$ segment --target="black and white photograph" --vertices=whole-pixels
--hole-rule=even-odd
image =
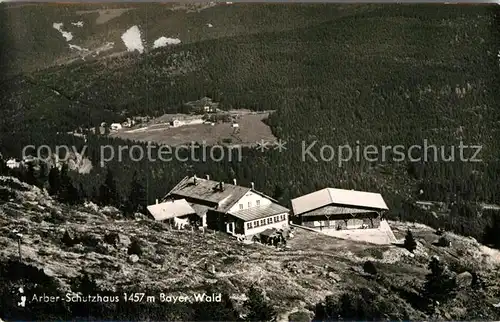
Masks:
[[[243,1],[119,2],[36,2],[0,0],[0,321],[266,321],[285,322],[337,321],[500,321],[500,3],[419,2],[247,2]]]

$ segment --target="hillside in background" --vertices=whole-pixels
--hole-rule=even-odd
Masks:
[[[499,276],[500,254],[468,238],[448,234],[452,247],[439,247],[434,244],[438,237],[427,226],[402,223],[391,223],[398,238],[402,238],[409,227],[413,232],[418,246],[413,255],[404,248],[393,246],[380,246],[342,240],[297,228],[284,251],[260,244],[244,245],[224,234],[170,230],[169,226],[142,216],[132,220],[123,218],[121,213],[112,207],[99,207],[91,203],[69,207],[54,200],[45,192],[11,177],[0,177],[0,273],[0,317],[7,319],[129,319],[133,315],[135,319],[204,320],[235,320],[253,313],[247,304],[253,287],[265,293],[264,302],[273,316],[281,320],[302,318],[337,319],[337,314],[347,319],[387,319],[417,320],[429,318],[456,320],[499,320],[500,310],[493,305],[498,303],[500,294]],[[56,302],[51,304],[36,303],[31,300],[34,294],[60,296],[73,292],[114,296],[133,291],[156,296],[157,303],[125,303],[122,297],[118,304]],[[430,271],[427,267],[432,256],[438,256],[457,285],[441,300],[441,304],[430,309],[424,285]],[[192,304],[159,302],[159,293],[171,295],[190,294],[203,291],[222,292],[226,297],[223,303]],[[28,298],[25,308],[17,307],[19,286]],[[22,263],[19,262],[17,234],[21,234]]]

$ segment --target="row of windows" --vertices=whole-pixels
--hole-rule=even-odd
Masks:
[[[279,222],[287,220],[286,219],[286,215],[282,214],[277,216],[266,218],[268,219],[262,219],[253,221],[246,224],[248,229],[256,228],[261,226],[270,225],[270,224]]]
[[[239,209],[242,210],[243,210],[244,206],[243,204],[239,204]],[[260,200],[256,200],[256,206],[260,206]],[[252,202],[248,202],[248,208],[251,208],[252,206]]]

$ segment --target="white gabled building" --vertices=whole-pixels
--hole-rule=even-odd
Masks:
[[[177,119],[173,119],[170,123],[172,127],[178,127],[184,124],[179,120]]]
[[[118,123],[113,123],[110,125],[110,129],[113,130],[121,130],[123,128],[122,124]]]
[[[253,183],[248,187],[238,186],[235,179],[232,185],[208,179],[203,179],[195,176],[184,178],[163,198],[162,203],[147,207],[151,214],[156,218],[170,218],[176,216],[177,207],[169,207],[169,204],[182,204],[184,211],[181,216],[190,216],[189,212],[194,211],[199,219],[197,223],[210,229],[226,232],[233,235],[253,236],[271,228],[278,229],[287,229],[289,225],[289,210],[270,197],[254,189]],[[162,211],[166,215],[161,215]],[[185,206],[189,205],[190,209]],[[197,218],[192,216],[189,218]]]
[[[16,160],[17,159],[12,158],[10,159],[6,162],[6,166],[10,168],[11,169],[15,169],[20,167],[21,166],[21,162]]]

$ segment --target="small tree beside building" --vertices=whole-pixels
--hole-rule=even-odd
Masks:
[[[413,253],[416,249],[417,247],[417,243],[411,231],[408,228],[405,238],[404,243],[404,247],[409,251]]]

